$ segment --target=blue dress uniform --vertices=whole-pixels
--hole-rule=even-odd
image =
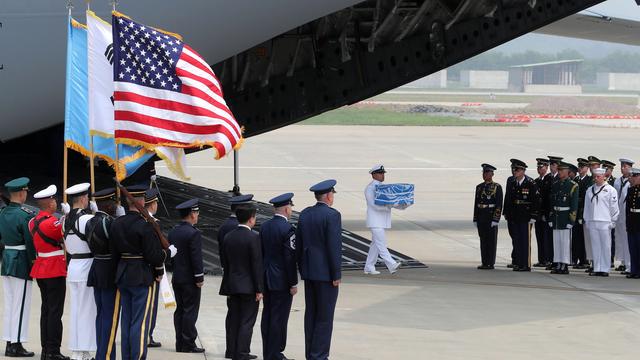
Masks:
[[[288,320],[292,304],[293,296],[290,290],[297,286],[298,281],[295,254],[295,228],[289,222],[286,216],[276,213],[273,218],[262,224],[260,230],[260,237],[262,246],[265,281],[264,304],[261,322],[261,329],[263,344],[263,360],[276,360],[287,359],[283,354],[286,345]],[[286,193],[274,198],[269,201],[276,208],[293,205],[292,201],[293,193]]]
[[[324,202],[319,202],[312,206],[308,207],[300,213],[296,235],[296,249],[300,274],[305,283],[305,317],[304,321],[305,337],[305,352],[307,360],[323,360],[329,358],[335,308],[338,296],[338,286],[334,286],[333,281],[341,280],[341,260],[342,256],[341,241],[341,214]],[[317,195],[334,192],[335,180],[326,180],[311,187],[310,190]]]
[[[546,216],[550,211],[549,194],[554,181],[554,176],[550,173],[548,173],[543,176],[537,178],[533,181],[536,183],[540,197],[540,209],[539,216],[534,226],[537,244],[538,254],[538,262],[532,266],[539,267],[546,267],[552,265],[553,259],[553,242],[552,233],[548,228]],[[538,168],[549,165],[549,160],[544,158],[536,158]]]
[[[96,321],[96,360],[115,360],[116,356],[115,344],[118,322],[120,315],[120,294],[115,283],[115,277],[119,259],[118,254],[112,254],[113,247],[110,238],[110,229],[114,218],[109,214],[103,211],[99,211],[87,223],[85,231],[89,246],[94,256],[94,260],[90,269],[86,285],[93,288],[97,312]],[[93,197],[100,210],[105,210],[104,205],[108,202],[115,204],[116,191],[113,187],[94,192]]]
[[[146,355],[152,296],[152,286],[156,277],[164,275],[163,264],[169,253],[161,247],[160,240],[154,231],[151,224],[147,223],[141,214],[136,211],[130,211],[126,214],[114,220],[111,226],[111,235],[116,254],[120,256],[116,273],[116,283],[121,295],[121,343],[123,360],[146,359]],[[143,197],[146,188],[130,187],[129,192],[135,197]]]
[[[198,348],[195,343],[198,333],[195,325],[198,317],[201,297],[201,286],[204,281],[204,271],[203,264],[201,231],[195,228],[193,224],[183,220],[169,232],[169,242],[178,249],[177,255],[172,259],[173,269],[172,285],[175,295],[177,305],[174,314],[174,325],[176,337],[176,352],[198,353],[205,352],[203,348]],[[192,199],[175,206],[184,220],[191,212],[199,212],[198,199]]]
[[[520,183],[515,177],[512,180],[507,182],[504,204],[504,216],[508,224],[508,230],[514,246],[513,251],[513,271],[530,271],[531,266],[530,251],[530,243],[531,227],[530,223],[536,220],[538,208],[538,196],[537,189],[534,180],[525,175]],[[516,159],[511,159],[513,169],[527,169],[526,163]]]
[[[223,249],[224,239],[228,233],[236,229],[238,225],[238,221],[235,214],[235,210],[239,205],[249,203],[253,198],[252,194],[233,196],[229,201],[231,210],[231,214],[223,223],[218,230],[217,237],[220,260],[223,256]],[[230,337],[232,333],[230,328],[231,324],[229,317],[227,316],[225,323],[226,345],[225,358],[231,359],[235,351],[235,339]]]
[[[503,195],[501,186],[493,181],[487,182],[486,181],[476,186],[474,208],[473,222],[476,223],[480,241],[480,245],[482,265],[478,266],[478,269],[493,269],[495,264],[498,229],[498,223],[501,217],[502,213]],[[482,164],[483,172],[494,172],[497,168],[488,164]]]
[[[640,279],[640,169],[636,168],[632,168],[631,173],[633,186],[628,189],[627,196],[625,200],[626,220],[626,226],[628,237],[631,267],[629,274],[625,277],[635,279]]]
[[[160,342],[156,342],[153,338],[153,333],[155,329],[157,320],[159,299],[159,289],[160,287],[158,282],[153,282],[153,298],[151,314],[151,318],[149,328],[149,337],[148,348],[155,348],[163,346]],[[151,188],[145,191],[145,206],[152,216],[156,213],[151,213],[150,208],[151,204],[158,201],[158,197],[159,191],[157,188]]]

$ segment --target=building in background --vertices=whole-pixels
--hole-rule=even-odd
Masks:
[[[460,73],[460,82],[462,87],[474,89],[493,89],[504,90],[508,89],[509,81],[509,72],[507,71],[472,70],[462,70]]]
[[[447,69],[442,69],[444,70],[439,71],[415,81],[414,81],[403,86],[403,87],[416,88],[427,88],[432,89],[443,88],[447,88]]]
[[[598,87],[604,89],[611,91],[640,91],[640,73],[597,73],[597,78],[596,82]]]
[[[509,89],[512,91],[530,93],[545,93],[578,94],[583,92],[577,75],[579,66],[583,59],[575,59],[573,60],[563,60],[532,64],[528,64],[511,66],[509,72]]]

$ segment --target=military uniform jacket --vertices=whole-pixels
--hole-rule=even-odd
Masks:
[[[196,228],[188,222],[182,221],[169,232],[168,237],[170,244],[174,245],[178,250],[177,254],[172,258],[173,268],[173,272],[172,283],[181,284],[196,284],[204,281],[204,272],[202,250],[202,244],[201,231]]]
[[[584,219],[586,221],[592,221],[615,222],[619,214],[619,210],[616,190],[610,185],[605,182],[602,186],[598,187],[595,183],[587,189],[585,200]]]
[[[65,249],[71,256],[68,266],[67,281],[72,282],[84,282],[88,280],[88,276],[93,262],[93,257],[83,258],[74,258],[75,255],[81,256],[92,255],[87,241],[85,229],[86,225],[94,216],[93,214],[88,214],[86,210],[77,208],[72,210],[64,219],[65,241]]]
[[[220,227],[217,234],[217,238],[219,250],[219,255],[222,259],[223,245],[224,239],[227,234],[237,228],[238,224],[239,224],[237,219],[235,215],[231,215],[226,219]]]
[[[375,205],[375,192],[376,188],[381,182],[373,179],[367,186],[364,191],[367,207],[366,226],[369,228],[381,228],[386,229],[391,228],[391,208],[385,206]]]
[[[260,229],[260,236],[262,247],[265,284],[267,290],[276,291],[285,291],[297,285],[298,281],[295,255],[296,243],[295,229],[284,216],[276,214],[273,218],[263,223]]]
[[[501,185],[492,181],[489,183],[484,182],[479,184],[476,186],[475,195],[473,221],[476,222],[499,222],[502,215],[503,198],[503,194]]]
[[[533,179],[525,175],[525,176],[520,185],[515,178],[507,182],[507,186],[505,194],[504,205],[504,216],[507,221],[523,222],[527,222],[532,219],[536,219],[538,215],[538,193],[537,188]]]
[[[640,185],[635,185],[628,189],[626,198],[625,202],[626,222],[626,228],[628,232],[632,233],[636,233],[640,232]]]
[[[563,180],[559,180],[553,183],[551,191],[549,195],[550,211],[548,214],[548,221],[553,223],[553,229],[559,230],[563,230],[567,229],[567,225],[573,226],[577,219],[577,214],[579,199],[579,189],[577,184],[568,178]]]
[[[227,234],[224,241],[224,246],[223,255],[221,261],[224,271],[219,294],[228,296],[233,295],[252,295],[264,292],[264,276],[262,262],[262,254],[259,235],[244,225],[238,225],[236,229]]]
[[[545,221],[550,211],[551,205],[549,201],[549,196],[551,191],[552,185],[556,182],[554,177],[551,173],[547,173],[543,178],[539,177],[534,180],[536,184],[538,190],[539,196],[539,210],[540,220]],[[545,216],[545,219],[541,218]]]
[[[342,252],[341,233],[342,229],[341,222],[341,214],[336,210],[319,201],[316,205],[305,208],[299,216],[298,225],[296,233],[296,249],[299,269],[302,279],[318,281],[332,281],[341,279],[341,266]]]
[[[34,247],[37,253],[37,256],[31,269],[30,276],[35,279],[41,279],[63,277],[67,276],[67,265],[63,248],[63,242],[62,225],[60,221],[51,214],[45,211],[40,211],[36,217],[32,218],[29,223],[29,229],[32,236]]]
[[[116,253],[120,256],[115,278],[117,286],[132,287],[150,286],[156,277],[164,274],[163,264],[168,253],[161,246],[160,241],[153,229],[151,224],[147,223],[140,213],[132,211],[113,220],[111,227],[111,239]]]
[[[579,201],[577,215],[577,220],[582,220],[583,218],[584,206],[586,191],[592,183],[592,179],[590,175],[586,175],[581,179],[579,175],[573,180],[578,184],[579,188]]]
[[[91,287],[103,289],[112,289],[116,287],[115,280],[119,258],[118,254],[114,254],[114,248],[110,237],[111,233],[110,229],[114,218],[103,212],[97,212],[93,218],[86,224],[86,234],[90,248],[94,256],[94,260],[90,269],[87,281],[87,285]]]
[[[615,180],[614,185],[613,185],[616,190],[618,194],[618,201],[620,212],[617,222],[620,226],[626,226],[626,201],[628,190],[630,186],[629,179],[621,176]],[[622,230],[624,231],[627,227],[623,227]]]
[[[4,250],[2,256],[1,275],[14,277],[22,279],[31,279],[30,274],[33,261],[36,255],[31,234],[28,227],[28,223],[35,215],[32,211],[20,204],[12,202],[7,206],[0,210],[0,240],[4,246]]]

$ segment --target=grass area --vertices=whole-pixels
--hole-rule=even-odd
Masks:
[[[299,123],[303,125],[364,125],[387,126],[513,126],[513,124],[483,122],[452,116],[421,114],[398,112],[382,108],[366,108],[345,107],[327,112]]]

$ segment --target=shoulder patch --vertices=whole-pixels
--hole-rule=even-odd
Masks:
[[[21,206],[21,210],[25,212],[30,215],[35,215],[35,213],[30,209],[24,206]]]

